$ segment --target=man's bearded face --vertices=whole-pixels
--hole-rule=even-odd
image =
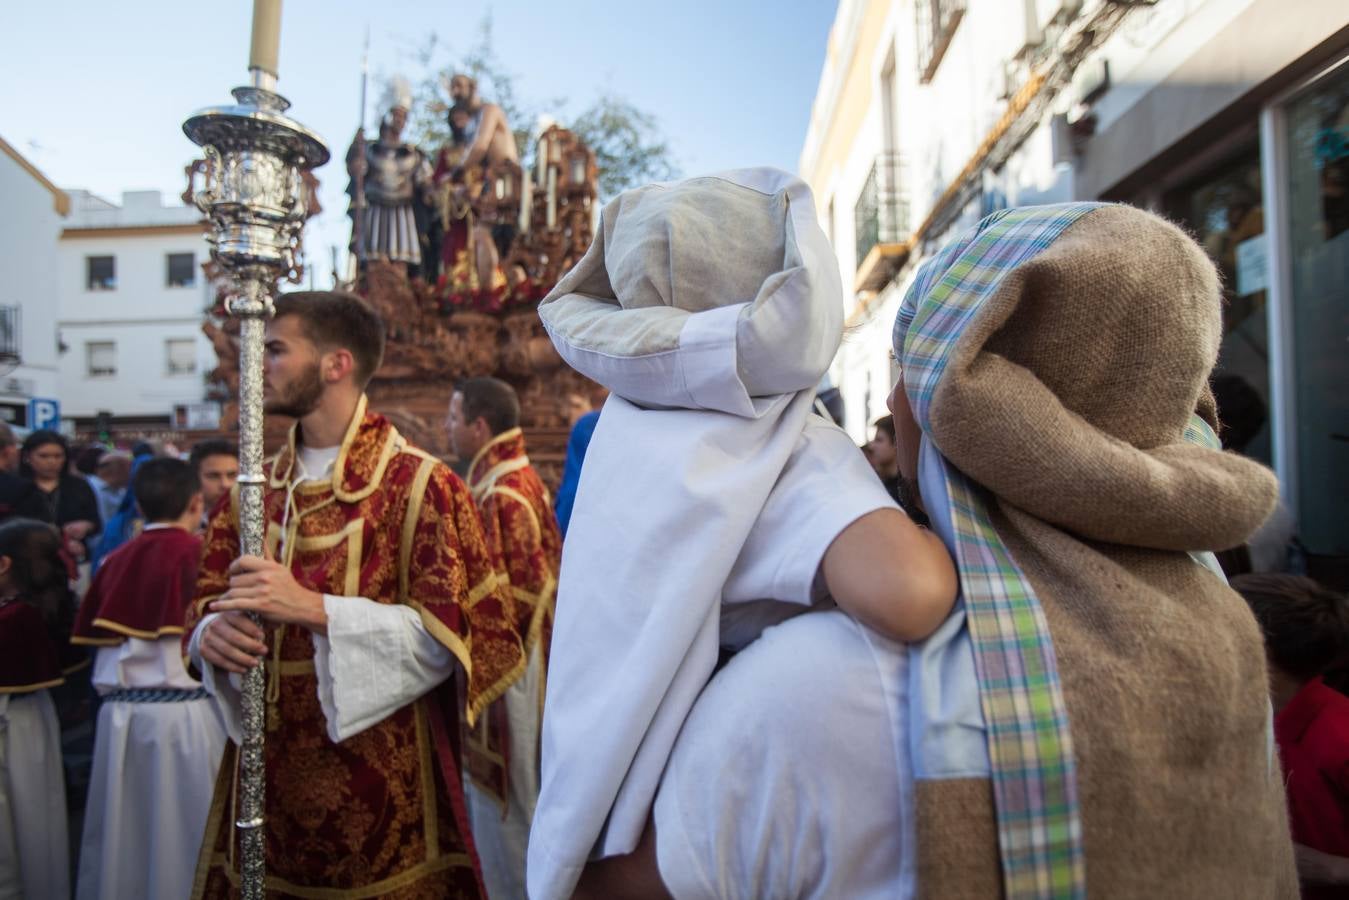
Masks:
[[[321,352],[305,334],[298,316],[283,316],[268,322],[264,358],[264,408],[266,412],[300,418],[317,409],[325,388],[321,372]]]
[[[455,76],[450,83],[450,95],[452,100],[456,103],[460,103],[469,101],[473,99],[475,94],[475,87],[472,81],[466,77],[462,76]]]
[[[266,413],[283,415],[298,418],[305,416],[316,409],[324,391],[324,386],[321,376],[320,364],[315,361],[303,367],[292,377],[284,381],[273,378],[269,383],[270,391],[266,394],[264,408]]]

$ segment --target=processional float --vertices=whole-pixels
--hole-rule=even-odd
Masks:
[[[186,135],[203,149],[204,160],[192,165],[187,195],[206,216],[211,257],[225,284],[227,314],[239,320],[239,527],[243,554],[262,556],[264,543],[263,470],[263,352],[265,320],[271,315],[278,281],[283,278],[293,283],[301,282],[301,235],[308,212],[306,173],[328,161],[329,151],[320,137],[284,114],[290,103],[275,91],[282,0],[254,0],[250,65],[251,85],[233,88],[234,104],[199,110],[182,125]],[[242,735],[237,828],[241,836],[241,895],[248,900],[263,900],[265,875],[263,730],[265,717],[265,681],[263,664],[247,671],[242,682]]]

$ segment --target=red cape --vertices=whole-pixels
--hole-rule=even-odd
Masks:
[[[67,644],[54,642],[38,608],[26,602],[17,600],[0,605],[0,694],[26,693],[62,684],[65,675],[83,667],[88,661],[84,651],[76,651]]]
[[[182,634],[188,609],[194,595],[202,543],[200,538],[175,527],[146,531],[108,556],[101,565],[79,610],[71,639],[72,643],[108,646],[119,644],[128,637],[153,640],[165,635]]]

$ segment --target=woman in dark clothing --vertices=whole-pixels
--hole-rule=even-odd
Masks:
[[[102,526],[96,497],[88,482],[67,472],[68,446],[64,437],[54,431],[38,430],[29,435],[22,447],[20,474],[37,487],[41,517],[61,530],[67,549],[77,562],[87,558],[86,540],[99,532]]]

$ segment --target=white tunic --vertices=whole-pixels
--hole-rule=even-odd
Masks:
[[[523,900],[526,896],[525,866],[529,834],[539,793],[539,769],[538,756],[543,680],[541,648],[536,643],[524,676],[515,681],[503,696],[509,727],[511,750],[508,766],[507,803],[504,810],[497,798],[488,794],[469,778],[465,778],[465,792],[474,840],[481,864],[487,893],[491,900]]]
[[[988,776],[990,767],[963,602],[926,642],[909,646],[883,638],[838,611],[805,615],[766,631],[718,674],[692,707],[662,777],[654,811],[660,877],[676,898],[907,898],[915,895],[913,784],[918,780]],[[932,444],[924,437],[919,478],[934,529],[950,547],[949,504]]]
[[[105,701],[99,711],[90,786],[80,853],[77,897],[81,900],[101,898],[142,898],[172,900],[189,896],[225,738],[224,727],[209,697],[192,700],[165,702]],[[116,646],[99,648],[94,661],[93,685],[101,695],[128,689],[194,690],[201,687],[184,669],[179,636],[171,635],[155,640],[129,638]]]
[[[0,900],[30,898],[64,898],[69,896],[69,872],[66,799],[59,726],[55,709],[47,689],[26,693],[0,694]]]

